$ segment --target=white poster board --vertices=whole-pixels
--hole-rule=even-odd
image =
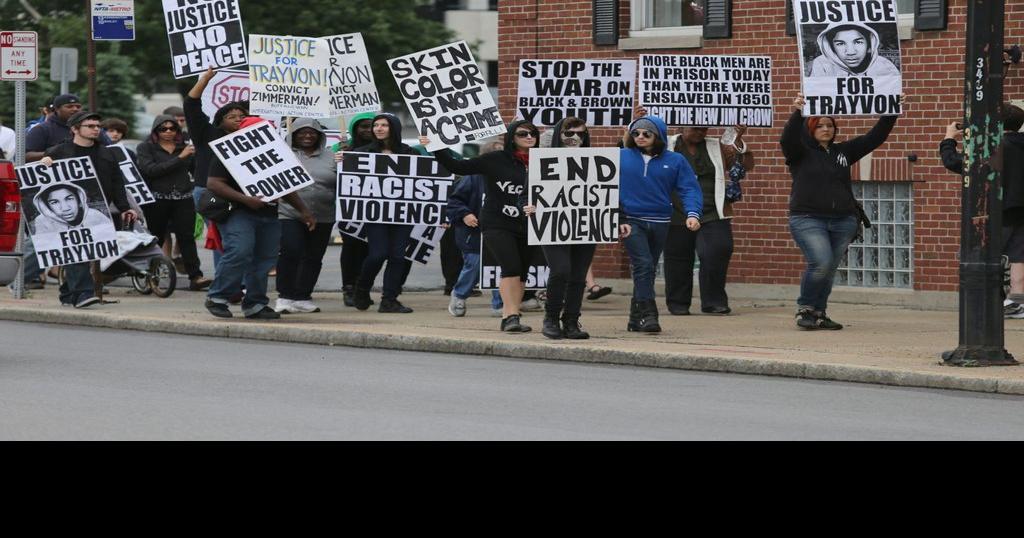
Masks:
[[[119,167],[124,177],[126,193],[132,196],[136,203],[140,206],[152,203],[157,201],[146,183],[141,173],[135,164],[127,150],[121,142],[107,147],[112,150],[117,157]]]
[[[902,64],[897,24],[898,14],[894,0],[829,1],[825,0],[794,0],[794,16],[800,49],[802,84],[805,101],[804,114],[809,116],[886,115],[897,115],[901,113],[900,98],[902,91]]]
[[[578,117],[592,127],[613,126],[627,126],[632,122],[636,71],[636,60],[552,60],[520,59],[517,102],[517,117],[527,120],[537,126],[553,126],[566,117]]]
[[[238,0],[162,0],[166,29],[169,41],[174,77],[179,79],[201,74],[210,67],[217,69],[242,66],[247,63],[245,43]]]
[[[329,53],[328,63],[329,109],[327,115],[331,117],[353,115],[366,112],[374,112],[382,110],[369,59],[361,33],[353,33],[324,37]]]
[[[404,256],[406,260],[424,265],[428,264],[431,257],[438,247],[445,230],[439,226],[431,226],[419,224],[414,226],[410,234],[409,243]],[[367,237],[363,230],[364,223],[353,223],[339,222],[338,227],[340,232],[352,238],[362,241],[367,243]]]
[[[327,41],[321,38],[249,34],[249,47],[250,114],[257,115],[264,114],[313,118],[328,117],[329,76],[328,72],[329,58]]]
[[[210,142],[210,147],[213,152],[224,165],[246,195],[261,197],[267,202],[273,201],[283,196],[313,184],[314,180],[304,168],[273,126],[267,122],[260,122]]]
[[[535,213],[528,218],[528,244],[533,245],[560,245],[614,243],[618,241],[619,207],[619,150],[615,148],[538,148],[530,151],[528,192],[528,204],[536,207]]]
[[[445,206],[454,181],[453,175],[439,164],[434,157],[390,154],[344,152],[342,161],[338,165],[336,221],[351,223],[370,223],[438,226],[446,222]]]

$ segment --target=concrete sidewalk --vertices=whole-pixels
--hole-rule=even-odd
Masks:
[[[440,291],[404,294],[401,300],[416,311],[406,315],[377,313],[374,308],[364,312],[343,306],[339,293],[316,293],[314,299],[324,312],[313,314],[288,314],[278,321],[258,322],[243,319],[235,306],[236,319],[216,319],[203,308],[204,294],[178,290],[168,299],[143,296],[124,288],[112,288],[106,299],[120,302],[80,310],[59,306],[53,286],[18,302],[5,292],[0,299],[0,319],[297,343],[472,354],[534,359],[558,360],[819,379],[1024,395],[1024,367],[960,368],[942,366],[939,353],[957,347],[957,312],[948,311],[922,311],[896,307],[834,304],[828,314],[847,327],[841,331],[801,331],[795,326],[792,305],[784,301],[732,299],[733,316],[698,315],[675,317],[662,310],[661,322],[664,332],[655,336],[625,332],[629,298],[614,294],[596,302],[585,301],[582,322],[593,338],[584,341],[548,340],[540,334],[542,313],[524,313],[524,322],[534,327],[534,333],[509,335],[498,331],[499,319],[490,316],[489,297],[471,298],[466,318],[451,318],[446,309],[448,300]],[[1024,362],[1024,320],[1006,320],[1006,348]],[[18,335],[4,334],[1,341]]]

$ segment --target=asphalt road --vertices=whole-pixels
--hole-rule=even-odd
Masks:
[[[339,440],[472,439],[630,440],[635,439],[805,439],[810,440],[873,439],[885,440],[1024,439],[1024,398],[972,393],[568,363],[283,344],[5,322],[0,326],[0,440],[222,439],[335,439]]]

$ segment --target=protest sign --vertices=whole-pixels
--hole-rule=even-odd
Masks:
[[[444,228],[437,226],[430,226],[421,224],[414,226],[410,234],[409,243],[404,256],[406,260],[426,265],[437,248],[444,233]],[[367,243],[367,238],[363,230],[364,223],[354,223],[338,222],[339,232]]]
[[[408,155],[345,152],[338,168],[336,221],[352,223],[359,222],[390,224],[422,224],[434,226],[444,224],[446,217],[445,208],[454,177],[432,157]]]
[[[273,126],[266,122],[260,122],[210,142],[210,147],[214,153],[222,162],[246,195],[262,197],[264,201],[269,202],[314,183],[313,179],[299,162],[291,149],[280,137]]]
[[[632,60],[546,60],[524,59],[520,61],[517,103],[517,116],[539,126],[553,126],[566,117],[578,117],[592,127],[609,126],[627,126],[631,123],[634,104],[634,82],[636,74],[636,62]]]
[[[541,246],[530,246],[529,251],[529,265],[527,269],[527,278],[524,284],[526,289],[535,290],[547,289],[550,270]],[[481,268],[479,288],[483,290],[498,290],[501,278],[501,269],[498,261],[484,244],[484,240],[481,240]]]
[[[550,245],[614,243],[618,241],[619,208],[619,150],[615,148],[552,148],[536,149],[530,151],[528,190],[528,204],[536,207],[535,213],[529,217],[528,240],[529,245]]]
[[[51,167],[38,163],[18,167],[16,171],[20,186],[22,209],[40,266],[45,268],[99,260],[120,255],[108,207],[93,164],[89,157],[55,160]]]
[[[460,41],[387,61],[391,71],[415,122],[417,132],[432,139],[426,149],[434,151],[462,142],[469,142],[506,133],[506,128],[480,71],[466,42]]]
[[[179,79],[201,74],[209,68],[219,69],[241,66],[247,64],[246,49],[239,8],[239,0],[162,0],[165,21],[170,47],[174,77]]]
[[[329,56],[328,69],[329,105],[327,116],[352,115],[365,112],[375,112],[381,110],[380,99],[375,84],[366,48],[361,33],[328,36],[323,39],[327,42]]]
[[[795,0],[794,11],[800,53],[803,93],[805,97],[804,115],[897,115],[901,113],[900,98],[902,92],[901,57],[897,23],[898,15],[894,0],[867,0],[853,1],[823,0]]]
[[[255,115],[270,114],[316,118],[328,117],[328,69],[329,59],[327,42],[320,38],[288,36],[277,36],[250,34],[249,42],[250,113]]]
[[[122,143],[108,146],[116,156],[125,181],[125,191],[132,196],[138,205],[145,205],[156,201],[156,200],[137,167]]]
[[[663,119],[670,126],[722,126],[743,125],[759,127],[772,127],[771,57],[765,56],[659,55],[640,55],[640,107],[646,107],[649,114]]]

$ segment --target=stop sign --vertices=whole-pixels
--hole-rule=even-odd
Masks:
[[[216,72],[213,78],[204,91],[201,99],[204,113],[212,120],[217,110],[221,107],[232,102],[249,99],[250,95],[248,72],[233,70],[222,70]]]

